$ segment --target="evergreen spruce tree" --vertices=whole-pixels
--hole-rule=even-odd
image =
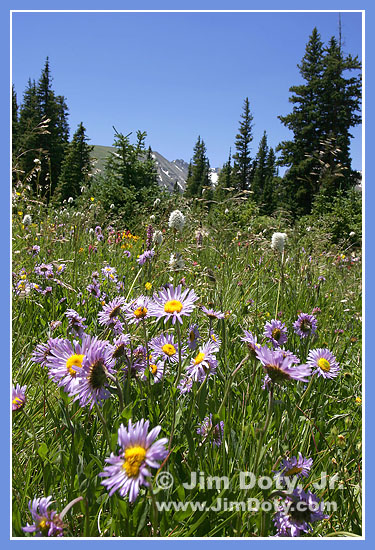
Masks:
[[[265,182],[267,175],[267,163],[269,151],[267,141],[267,135],[265,131],[261,139],[256,157],[254,174],[251,185],[251,189],[253,192],[253,197],[256,202],[261,202],[263,199]]]
[[[62,202],[70,197],[75,198],[81,194],[81,189],[82,185],[87,184],[89,175],[92,168],[92,162],[91,153],[93,146],[88,145],[87,141],[86,130],[81,122],[66,149],[65,157],[62,163],[61,170],[54,198],[55,202]]]
[[[261,211],[263,214],[270,215],[273,213],[279,202],[279,197],[278,195],[281,178],[278,177],[278,172],[275,153],[272,147],[271,147],[268,152],[265,165],[265,175],[263,192],[262,199]]]
[[[12,152],[14,156],[18,150],[19,132],[19,117],[17,100],[17,96],[15,90],[14,85],[12,85]]]
[[[250,188],[252,166],[252,162],[250,154],[250,144],[253,138],[252,133],[252,123],[253,117],[250,112],[249,101],[247,97],[244,101],[243,111],[238,132],[235,143],[236,151],[233,157],[234,161],[233,174],[233,181],[238,190],[242,191]]]
[[[211,183],[209,175],[210,166],[209,161],[206,155],[206,147],[204,142],[198,135],[198,139],[194,148],[194,153],[191,165],[191,170],[188,176],[186,183],[185,195],[190,198],[195,197],[201,198],[203,190],[211,187]]]
[[[230,189],[232,189],[232,170],[233,170],[231,162],[232,162],[231,150],[230,148],[228,160],[223,166],[219,173],[218,177],[218,181],[216,186],[214,195],[216,201],[221,201],[228,197],[231,193]]]
[[[61,167],[69,137],[69,129],[67,121],[67,108],[64,96],[56,96],[52,89],[52,78],[50,73],[49,60],[47,56],[46,62],[37,86],[37,92],[39,115],[40,120],[48,120],[48,133],[42,133],[39,137],[39,144],[45,155],[42,159],[41,180],[46,182],[49,196],[52,195],[57,183],[60,173]]]

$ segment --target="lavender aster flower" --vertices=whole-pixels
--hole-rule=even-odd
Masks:
[[[116,456],[113,452],[105,461],[110,465],[104,467],[104,471],[98,475],[109,478],[101,482],[109,491],[109,496],[112,496],[117,490],[122,498],[129,494],[129,501],[134,502],[138,496],[141,485],[149,486],[147,478],[151,476],[149,468],[159,468],[160,463],[168,454],[166,447],[168,441],[165,437],[155,442],[155,440],[161,430],[161,426],[154,427],[148,434],[149,422],[142,419],[134,425],[130,419],[127,428],[122,423],[118,430],[118,444],[121,449],[120,454]]]
[[[290,477],[297,476],[297,478],[308,477],[313,463],[313,459],[309,458],[304,458],[300,452],[298,454],[298,458],[294,456],[289,459],[283,459],[275,475],[278,478],[282,480],[286,477]]]
[[[38,255],[40,251],[40,246],[38,245],[33,245],[31,252],[32,252],[32,256],[34,257]]]
[[[149,366],[150,370],[154,383],[156,383],[160,382],[164,375],[165,369],[165,362],[161,360],[154,361],[152,357],[153,356],[150,357]],[[143,376],[140,378],[143,380],[147,380],[146,373],[145,375],[147,365],[142,369],[143,371]]]
[[[301,313],[298,317],[297,321],[294,322],[293,325],[296,334],[302,338],[305,338],[315,334],[317,327],[317,321],[315,317],[311,315],[305,313]]]
[[[198,329],[198,325],[194,324],[193,324],[189,326],[188,335],[188,348],[191,350],[195,350],[200,339],[200,334]]]
[[[206,307],[202,306],[201,309],[210,319],[223,319],[225,318],[225,314],[219,311],[215,311],[212,309],[207,309]]]
[[[310,350],[307,359],[307,364],[314,368],[316,373],[324,378],[333,378],[338,376],[340,368],[335,356],[326,348],[316,348],[318,349]]]
[[[109,279],[107,280],[117,281],[116,269],[117,268],[111,267],[107,265],[101,270],[105,278]]]
[[[189,316],[195,307],[194,303],[198,298],[193,289],[186,289],[182,292],[182,285],[178,285],[176,289],[170,284],[158,293],[158,295],[153,295],[153,299],[150,303],[149,314],[155,316],[159,319],[164,318],[164,322],[167,322],[171,318],[174,325],[177,321],[183,323],[182,315]]]
[[[66,392],[72,395],[77,387],[77,369],[81,369],[83,360],[88,350],[94,341],[90,336],[84,334],[82,340],[82,345],[75,341],[72,343],[66,339],[57,339],[47,358],[46,365],[48,369],[48,376]]]
[[[283,352],[279,350],[271,350],[266,346],[256,349],[257,357],[261,362],[266,373],[273,381],[278,383],[292,379],[308,382],[306,377],[311,375],[311,367],[308,365],[293,365],[293,359],[287,355],[285,358]]]
[[[12,411],[17,410],[23,407],[26,401],[26,390],[27,386],[25,385],[21,387],[17,382],[17,385],[12,387]]]
[[[72,309],[67,309],[65,313],[65,315],[68,319],[68,328],[75,332],[76,332],[79,337],[82,337],[84,331],[87,327],[82,323],[87,319],[82,317],[74,310]]]
[[[40,363],[44,367],[46,366],[48,358],[51,353],[51,351],[54,347],[59,341],[59,338],[50,338],[46,343],[38,344],[32,354],[31,358],[34,363]]]
[[[115,339],[114,338],[113,344],[108,344],[108,355],[112,361],[113,359],[116,363],[125,357],[128,351],[128,347],[130,344],[130,336],[127,334],[122,334]]]
[[[118,315],[121,313],[122,308],[125,304],[125,298],[121,297],[117,297],[111,301],[103,307],[103,311],[98,313],[98,318],[100,325],[109,327],[113,327],[116,324]]]
[[[53,265],[51,264],[45,264],[43,263],[35,267],[34,270],[36,274],[43,276],[46,278],[53,278]]]
[[[286,537],[296,537],[301,535],[301,533],[306,533],[312,530],[311,524],[329,517],[323,513],[324,507],[324,502],[320,502],[319,498],[310,491],[305,492],[302,488],[296,488],[290,495],[286,495],[274,517],[274,523],[277,529],[277,536]]]
[[[192,360],[191,364],[186,369],[188,375],[196,381],[202,382],[207,376],[216,372],[217,362],[215,355],[217,351],[217,347],[213,341],[209,341],[199,348],[199,352],[196,357]]]
[[[137,258],[137,263],[141,266],[143,266],[147,261],[151,261],[154,255],[155,255],[155,252],[152,248],[151,250],[147,250]]]
[[[265,324],[264,331],[264,336],[270,340],[274,346],[278,347],[284,344],[287,340],[287,329],[284,323],[278,320],[273,319]]]
[[[254,357],[256,356],[256,349],[260,347],[260,345],[257,341],[257,339],[256,335],[253,335],[250,331],[244,330],[244,337],[241,337],[241,340],[245,342],[247,345],[249,349],[251,356]]]
[[[173,334],[161,334],[161,335],[152,339],[149,344],[150,349],[154,352],[155,356],[157,356],[164,360],[176,363],[179,361],[179,351],[178,344],[174,340]],[[181,348],[181,355],[183,356],[185,352],[185,348]]]
[[[91,344],[86,354],[83,359],[81,367],[76,370],[77,374],[77,385],[72,393],[75,397],[75,400],[79,400],[81,407],[89,405],[91,410],[94,404],[101,404],[102,401],[110,397],[110,393],[107,388],[108,384],[108,375],[113,375],[113,362],[108,350],[108,342],[95,339]]]
[[[202,435],[204,442],[208,438],[212,440],[212,444],[216,446],[220,446],[224,435],[224,423],[225,422],[221,421],[213,427],[212,420],[212,412],[209,416],[205,417],[203,421],[197,430],[198,434]]]
[[[52,496],[47,496],[49,497],[35,498],[31,501],[30,499],[28,506],[34,523],[22,528],[23,532],[34,533],[37,537],[46,536],[52,537],[55,536],[63,537],[63,525],[56,511],[47,510],[51,503]]]
[[[182,394],[183,396],[183,394],[191,392],[193,383],[194,382],[192,378],[187,376],[183,377],[182,377],[177,387],[181,395]]]
[[[209,333],[209,340],[214,344],[212,345],[216,348],[216,352],[218,352],[220,348],[222,342],[220,338],[211,330]]]
[[[124,310],[124,315],[130,324],[139,324],[141,321],[149,316],[149,305],[150,299],[147,297],[142,295],[130,303],[125,305]]]

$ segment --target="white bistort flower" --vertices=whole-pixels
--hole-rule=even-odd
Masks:
[[[184,261],[180,253],[175,253],[177,254],[172,253],[170,257],[169,264],[170,268],[173,270],[183,269],[185,265]]]
[[[284,250],[285,244],[287,237],[286,233],[281,233],[277,232],[272,235],[272,241],[271,246],[274,250],[278,250],[281,254]]]
[[[183,228],[185,224],[185,217],[179,210],[175,210],[170,214],[169,221],[169,227],[178,231],[182,231]]]
[[[69,197],[68,199],[68,203],[70,203],[70,205],[73,201],[73,197]]]
[[[26,226],[31,225],[32,221],[32,219],[30,215],[28,214],[26,214],[23,219],[23,222],[22,223]]]
[[[158,230],[154,232],[153,238],[153,242],[158,245],[162,245],[161,244],[163,240],[163,235],[161,231]]]

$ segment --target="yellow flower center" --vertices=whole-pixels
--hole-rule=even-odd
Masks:
[[[171,356],[175,354],[176,352],[176,348],[171,344],[166,344],[162,346],[162,350],[169,356]]]
[[[217,342],[217,340],[214,334],[211,334],[211,339],[215,342]]]
[[[42,517],[38,525],[39,530],[42,532],[43,536],[47,536],[50,526],[50,524],[46,517]]]
[[[17,405],[17,408],[19,408],[23,405],[24,401],[21,398],[17,397],[16,398],[12,400],[12,404]]]
[[[136,446],[131,448],[126,449],[124,454],[125,460],[123,466],[122,466],[125,470],[128,477],[135,477],[138,475],[140,467],[144,460],[146,455],[146,449],[140,446]]]
[[[327,359],[323,358],[320,358],[317,362],[319,368],[325,372],[329,372],[331,367],[330,368],[330,364]]]
[[[303,468],[295,466],[286,471],[283,475],[286,476],[292,476],[297,474],[301,472]]]
[[[169,300],[171,301],[167,301],[164,307],[164,311],[167,313],[173,313],[175,312],[180,313],[183,308],[183,304],[180,301],[176,300]]]
[[[68,358],[66,362],[66,366],[69,373],[73,378],[76,377],[76,371],[72,368],[75,367],[82,368],[82,362],[84,358],[84,355],[80,354],[75,354]]]
[[[205,353],[201,352],[199,352],[194,361],[194,365],[198,365],[199,364],[203,361],[205,357]]]
[[[133,312],[135,317],[138,319],[140,319],[146,317],[148,311],[147,308],[143,307],[139,307]]]
[[[150,369],[153,375],[155,375],[157,372],[157,366],[154,364],[150,364]]]

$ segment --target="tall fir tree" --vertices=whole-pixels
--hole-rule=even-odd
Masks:
[[[49,58],[47,57],[46,62],[37,86],[37,93],[39,113],[40,119],[48,120],[48,133],[42,133],[39,140],[40,146],[45,153],[42,158],[41,175],[41,180],[47,183],[49,198],[53,193],[57,183],[69,138],[69,129],[67,121],[67,105],[63,96],[56,96],[52,88],[52,78],[50,73]]]
[[[88,139],[86,135],[86,129],[81,122],[67,147],[65,156],[61,166],[61,171],[54,197],[54,202],[62,202],[70,197],[75,198],[81,194],[81,187],[88,183],[89,175],[91,171],[93,161],[91,155],[94,146],[87,145]]]
[[[12,149],[13,157],[18,149],[19,133],[19,112],[16,93],[14,85],[12,85]]]
[[[46,128],[41,129],[41,122],[40,118],[36,84],[34,80],[29,79],[28,83],[23,95],[23,101],[20,106],[19,111],[18,130],[19,136],[17,142],[17,148],[14,152],[14,162],[16,170],[19,171],[21,178],[26,177],[35,167],[34,158],[40,159],[42,155],[40,144],[40,131],[46,131]],[[32,178],[31,183],[34,192],[36,192],[36,181]]]
[[[252,170],[252,161],[250,153],[250,144],[253,139],[252,130],[252,125],[253,117],[250,111],[249,100],[246,96],[244,101],[243,110],[241,117],[239,129],[235,143],[236,152],[233,156],[234,161],[233,172],[233,181],[237,189],[241,191],[250,189]]]
[[[265,130],[264,133],[260,141],[259,148],[256,156],[254,174],[252,179],[251,188],[253,192],[253,198],[258,202],[263,200],[265,182],[267,175],[267,162],[269,150],[267,140],[267,135]]]
[[[190,198],[195,197],[201,198],[203,190],[211,187],[211,182],[209,174],[210,168],[209,161],[206,154],[206,147],[204,142],[199,135],[194,149],[194,153],[191,165],[191,174],[189,174],[186,182],[185,195]]]
[[[279,190],[281,178],[278,177],[278,171],[276,157],[273,147],[269,148],[269,149],[265,164],[265,176],[262,199],[261,210],[262,214],[270,215],[273,213],[279,203]]]
[[[218,175],[218,179],[214,194],[216,201],[221,201],[228,197],[231,193],[232,187],[232,162],[231,147],[230,149],[228,159],[224,164]]]

